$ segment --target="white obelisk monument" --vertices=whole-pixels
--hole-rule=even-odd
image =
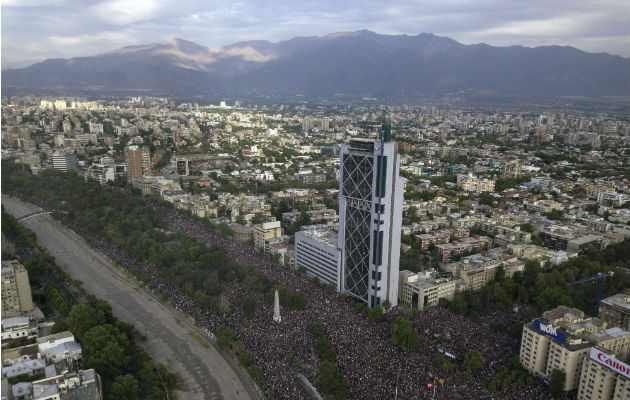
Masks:
[[[280,310],[279,299],[279,295],[278,290],[275,291],[274,306],[274,313],[273,318],[274,322],[281,322]]]

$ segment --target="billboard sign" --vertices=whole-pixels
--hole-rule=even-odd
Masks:
[[[550,325],[542,322],[538,320],[534,320],[534,328],[548,336],[552,337],[562,343],[566,342],[566,337],[564,333],[557,328]]]
[[[630,379],[630,365],[626,364],[611,356],[593,347],[590,351],[590,358],[594,360],[616,372]]]

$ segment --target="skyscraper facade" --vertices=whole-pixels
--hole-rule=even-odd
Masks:
[[[130,181],[137,177],[142,177],[146,173],[150,172],[151,168],[150,161],[150,152],[148,147],[133,145],[126,147],[124,152],[128,179]]]
[[[403,195],[405,180],[399,176],[399,160],[397,152],[397,144],[391,140],[391,128],[387,125],[383,125],[380,140],[366,139],[357,139],[341,146],[340,157],[340,185],[338,246],[341,250],[342,291],[372,307],[387,300],[393,306],[397,305]]]
[[[2,292],[1,296],[2,302],[2,318],[9,318],[23,315],[32,312],[34,308],[33,306],[31,289],[28,277],[28,273],[23,265],[19,264],[15,259],[11,261],[2,261],[1,276],[1,284]]]

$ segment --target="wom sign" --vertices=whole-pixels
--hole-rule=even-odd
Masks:
[[[590,351],[590,358],[602,364],[616,372],[630,379],[630,365],[626,364],[611,356],[593,347]]]
[[[563,343],[565,342],[566,338],[564,333],[556,328],[546,324],[538,320],[534,320],[534,327],[539,331]]]

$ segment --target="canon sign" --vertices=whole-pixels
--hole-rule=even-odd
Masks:
[[[600,363],[626,377],[630,379],[630,365],[626,364],[611,356],[593,347],[590,351],[590,358]]]

